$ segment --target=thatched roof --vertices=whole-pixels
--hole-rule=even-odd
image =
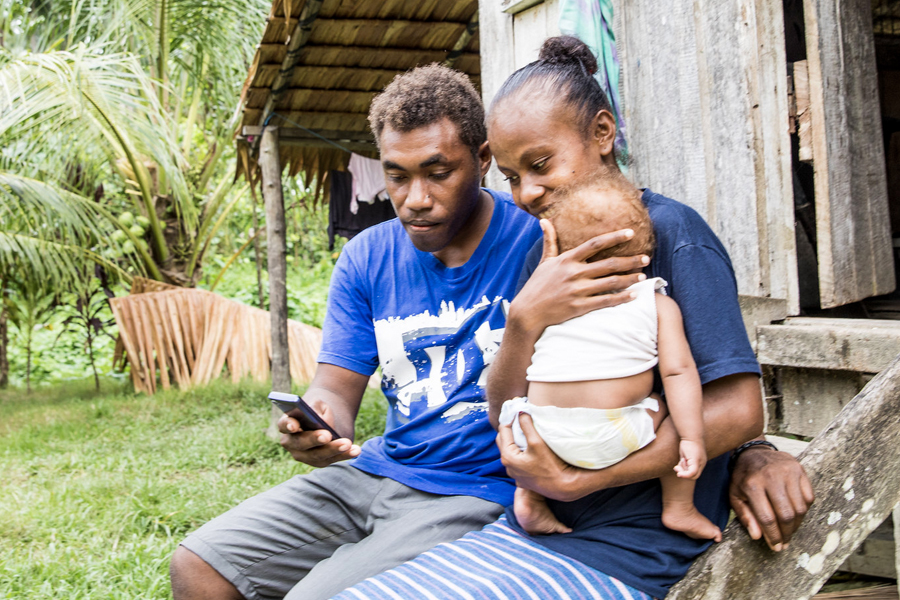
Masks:
[[[275,0],[242,93],[243,120],[238,144],[241,157],[237,175],[254,174],[259,128],[265,124],[280,126],[282,165],[288,166],[291,176],[303,170],[321,186],[329,169],[345,168],[350,155],[334,145],[375,157],[375,149],[366,119],[371,100],[394,76],[424,63],[445,62],[468,74],[479,87],[480,61],[478,51],[477,0]]]

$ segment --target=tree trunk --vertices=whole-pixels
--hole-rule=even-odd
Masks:
[[[92,370],[95,383],[95,388],[98,393],[100,390],[100,385],[99,378],[97,370],[95,363],[94,354],[92,345],[93,339],[90,328],[92,327],[88,322],[87,338],[87,342],[89,358],[90,363]]]
[[[0,390],[8,387],[9,377],[8,346],[9,342],[8,321],[5,300],[6,293],[5,288],[5,279],[0,277]]]
[[[7,388],[9,377],[8,346],[8,323],[5,305],[2,303],[2,296],[0,296],[0,389]],[[0,289],[2,289],[2,284],[0,284]]]
[[[816,493],[816,499],[788,548],[777,554],[769,551],[763,541],[752,541],[736,520],[726,529],[723,540],[697,559],[683,580],[671,589],[666,600],[751,600],[762,598],[773,600],[806,600],[812,597],[831,575],[866,537],[883,521],[900,499],[900,465],[896,453],[900,433],[900,356],[862,390],[809,445],[800,458]]]
[[[28,394],[32,393],[31,392],[31,382],[30,380],[32,359],[31,361],[32,353],[32,339],[31,330],[27,333],[26,342],[26,389]]]
[[[257,279],[258,305],[259,309],[265,309],[265,298],[262,277],[262,256],[260,235],[256,235],[253,241],[254,248]],[[252,215],[252,221],[254,233],[259,232],[259,223],[257,211],[258,203],[255,190],[251,183]]]
[[[271,317],[272,357],[272,387],[274,391],[291,392],[291,379],[289,365],[286,283],[286,231],[277,127],[266,126],[262,135],[259,160],[266,214],[267,250],[269,285],[269,309]]]

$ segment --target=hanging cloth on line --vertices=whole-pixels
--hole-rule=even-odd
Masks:
[[[328,237],[329,237],[329,250],[333,250],[335,237],[337,235],[350,239],[368,227],[396,217],[392,203],[386,199],[358,205],[355,214],[351,209],[351,197],[354,177],[348,172],[332,170],[328,173],[330,189]]]
[[[598,71],[594,76],[609,98],[617,124],[616,150],[620,165],[627,164],[627,152],[626,127],[619,89],[620,68],[613,29],[613,0],[561,0],[559,22],[560,33],[577,37],[589,47],[598,60]]]
[[[363,202],[371,204],[378,198],[387,199],[387,193],[385,189],[385,182],[384,173],[381,163],[377,160],[364,157],[355,153],[351,153],[348,169],[353,176],[350,205],[350,209],[353,214],[358,213],[358,202]]]

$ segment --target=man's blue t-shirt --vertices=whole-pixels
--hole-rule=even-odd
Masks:
[[[645,272],[648,277],[661,277],[668,282],[667,292],[678,304],[682,313],[686,335],[703,384],[736,373],[761,373],[746,334],[738,302],[736,282],[730,260],[724,247],[703,219],[690,207],[645,189],[642,198],[653,222],[656,241],[654,255]],[[671,586],[683,577],[694,558],[712,543],[707,540],[694,540],[681,533],[665,528],[661,521],[661,493],[658,479],[600,491],[570,503],[548,501],[556,517],[573,529],[572,533],[532,537],[539,543],[562,554],[572,557],[657,598],[663,598]],[[721,528],[725,526],[728,516],[726,455],[709,461],[697,483],[694,500],[698,509]],[[540,262],[542,245],[539,240],[530,251],[517,289],[521,287]],[[510,523],[524,535],[529,535],[520,528],[511,507],[506,510]]]
[[[367,441],[353,465],[365,472],[393,479],[418,490],[443,495],[469,495],[506,505],[513,501],[514,483],[506,476],[495,442],[496,432],[490,427],[484,389],[488,366],[496,353],[505,327],[507,310],[527,253],[541,233],[536,219],[515,207],[508,194],[490,191],[495,203],[489,227],[472,257],[461,267],[448,268],[432,255],[415,248],[397,218],[365,230],[345,246],[332,277],[319,362],[336,365],[368,376],[382,366],[382,388],[389,404],[384,436]]]

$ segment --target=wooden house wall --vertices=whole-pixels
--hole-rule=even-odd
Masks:
[[[710,223],[732,256],[740,295],[776,299],[781,317],[798,310],[798,298],[794,241],[792,188],[782,15],[779,1],[751,0],[712,3],[705,1],[661,5],[657,0],[619,0],[615,1],[617,46],[622,66],[622,90],[631,159],[629,173],[634,182],[691,205]],[[542,40],[557,33],[558,0],[548,0],[515,15],[505,14],[503,0],[481,0],[483,90],[488,103],[504,79],[515,69],[535,59]],[[508,58],[510,46],[514,49],[512,61]]]

